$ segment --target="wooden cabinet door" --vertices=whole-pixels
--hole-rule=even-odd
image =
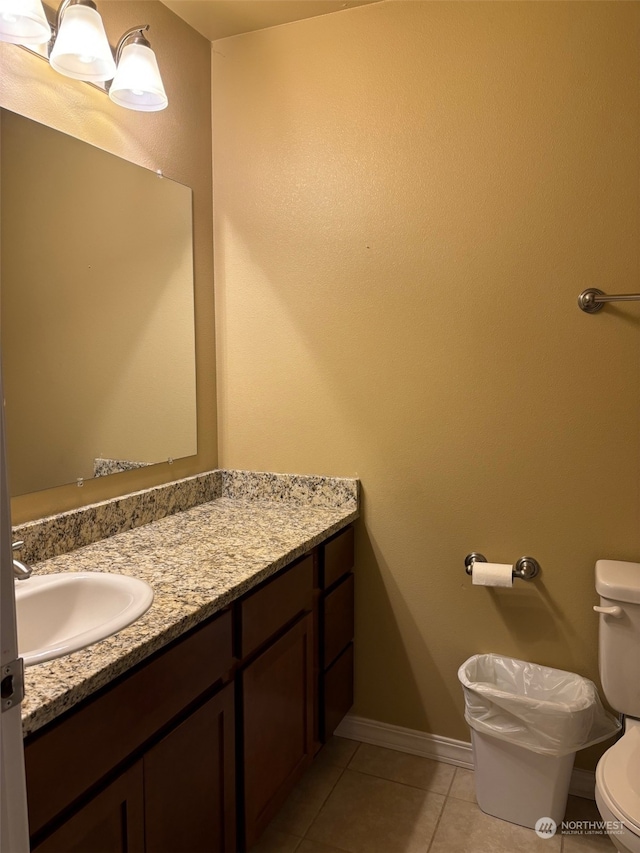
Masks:
[[[63,717],[28,738],[25,744],[25,761],[30,828],[34,835],[97,784],[119,764],[123,763],[217,682],[224,677],[232,666],[232,619],[230,611],[226,611],[175,641],[97,695],[91,696]]]
[[[246,849],[250,849],[281,805],[311,759],[313,746],[313,617],[309,614],[302,618],[249,665],[242,673],[243,748],[244,784],[244,838]]]
[[[231,683],[208,701],[144,755],[146,853],[236,853],[234,691]]]
[[[143,792],[143,775],[142,762],[138,763],[118,777],[42,842],[32,848],[35,853],[119,853],[144,853]]]

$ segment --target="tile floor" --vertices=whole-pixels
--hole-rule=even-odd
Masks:
[[[546,853],[612,853],[615,849],[608,838],[594,835],[557,835],[550,839],[540,839],[534,831],[485,815],[475,803],[473,771],[419,757],[334,736],[325,746],[251,853],[416,853]],[[595,802],[570,796],[566,818],[576,820],[600,820]]]

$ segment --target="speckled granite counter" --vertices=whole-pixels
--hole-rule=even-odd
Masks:
[[[302,499],[277,499],[226,497],[222,497],[41,562],[34,567],[35,574],[94,570],[129,574],[145,580],[153,586],[155,597],[152,606],[138,621],[111,637],[65,657],[27,668],[25,681],[26,693],[22,708],[24,734],[32,733],[154,652],[216,612],[358,517],[357,501],[344,501],[330,507]]]

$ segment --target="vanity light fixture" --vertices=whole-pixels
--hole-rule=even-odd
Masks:
[[[48,60],[53,68],[62,75],[87,82],[106,92],[114,103],[132,110],[145,111],[158,111],[167,107],[168,101],[154,52],[144,34],[149,28],[148,24],[129,29],[119,41],[114,52],[110,46],[101,17],[93,0],[63,0],[56,14],[42,4],[42,0],[0,0],[0,40],[17,44]]]
[[[116,66],[101,17],[93,0],[63,0],[56,17],[56,34],[49,60],[52,67],[62,75],[88,82],[104,82],[113,78],[116,72]]]
[[[149,29],[149,24],[142,27],[132,28],[122,36],[116,50],[117,72],[109,87],[109,96],[111,100],[125,108],[142,111],[158,111],[167,107],[168,101],[159,70],[157,61],[149,42],[143,34]]]
[[[0,41],[25,45],[36,45],[45,44],[51,39],[51,28],[47,19],[41,0],[0,0]]]

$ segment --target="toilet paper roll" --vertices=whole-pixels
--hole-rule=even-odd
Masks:
[[[513,576],[512,572],[513,568],[510,564],[501,564],[477,561],[473,562],[472,575],[472,584],[495,587],[512,587],[513,583]]]

